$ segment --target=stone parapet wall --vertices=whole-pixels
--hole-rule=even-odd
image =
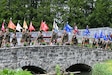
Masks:
[[[95,63],[104,61],[110,59],[112,59],[112,51],[96,49],[84,48],[73,46],[26,46],[26,47],[6,48],[1,48],[0,51],[0,68],[22,68],[20,67],[31,65],[43,68],[43,69],[48,71],[48,72],[50,71],[54,71],[56,63],[57,64],[59,64],[63,70],[64,70],[70,66],[74,64],[81,63],[86,64],[92,67]]]

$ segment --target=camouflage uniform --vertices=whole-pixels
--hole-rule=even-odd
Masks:
[[[65,33],[64,32],[62,40],[62,44],[64,44],[68,42],[68,35],[69,34]]]
[[[97,47],[97,43],[94,38],[92,45],[93,48],[96,48]]]
[[[6,43],[10,43],[10,33],[8,32],[6,32],[5,37],[5,41]]]
[[[40,34],[37,39],[37,40],[40,45],[43,41],[43,36],[44,35]]]
[[[2,46],[2,42],[4,35],[2,33],[0,36],[0,48]]]
[[[27,36],[26,41],[28,44],[29,46],[31,42],[31,34],[29,33],[27,33],[26,38]]]
[[[72,43],[76,45],[78,44],[78,41],[76,36],[74,34],[72,38]]]
[[[17,42],[17,38],[15,33],[14,36],[12,39],[13,46],[16,46]]]
[[[98,47],[101,48],[102,48],[103,43],[100,39],[99,37],[98,42]]]
[[[52,43],[56,43],[57,41],[57,33],[53,32],[52,34],[51,41]]]
[[[23,32],[22,35],[21,42],[26,42],[27,37],[27,33],[25,32]]]

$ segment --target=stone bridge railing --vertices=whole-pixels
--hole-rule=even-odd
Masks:
[[[1,48],[0,51],[0,67],[3,68],[22,68],[20,67],[31,65],[40,67],[44,69],[45,70],[50,71],[54,71],[56,64],[59,64],[63,70],[64,69],[65,69],[72,65],[79,63],[82,63],[88,65],[92,67],[95,63],[104,61],[110,59],[112,59],[112,51],[107,50],[93,49],[89,48],[85,48],[73,46],[26,46],[26,47],[6,48]]]

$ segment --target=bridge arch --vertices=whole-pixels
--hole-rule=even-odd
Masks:
[[[80,63],[76,63],[78,64],[74,64],[70,66],[66,69],[66,72],[73,72],[77,71],[84,72],[91,72],[92,68],[92,67],[86,64]]]
[[[31,65],[27,66],[23,66],[22,68],[23,70],[27,70],[31,72],[33,74],[46,74],[46,70],[43,69],[39,67]]]

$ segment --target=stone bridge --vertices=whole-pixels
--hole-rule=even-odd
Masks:
[[[30,65],[39,67],[47,71],[47,72],[52,71],[56,70],[55,69],[56,64],[59,64],[61,67],[61,69],[65,69],[64,70],[73,65],[78,64],[83,64],[93,67],[93,66],[95,63],[104,61],[110,59],[112,59],[112,51],[97,49],[85,48],[73,46],[26,46],[24,47],[18,47],[12,48],[14,47],[5,48],[1,48],[0,51],[0,68],[22,68],[24,66],[30,66]]]

